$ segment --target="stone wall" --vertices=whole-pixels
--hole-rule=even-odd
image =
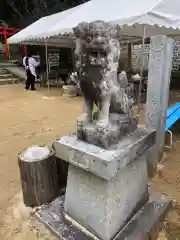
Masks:
[[[139,71],[140,67],[141,67],[142,57],[142,45],[132,45],[132,67],[134,71]],[[172,69],[173,71],[177,71],[180,70],[180,41],[175,41],[173,47],[173,56]],[[149,59],[149,44],[145,44],[144,54],[145,58],[144,66],[144,70],[146,70],[148,69]]]

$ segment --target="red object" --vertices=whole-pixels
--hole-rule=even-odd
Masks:
[[[25,45],[23,45],[24,49],[24,55],[27,56],[27,46]]]
[[[7,38],[13,35],[19,31],[19,29],[12,28],[6,27],[2,27],[1,25],[0,30],[0,35],[3,35],[4,37],[5,50],[5,54],[8,58],[9,54],[9,50],[7,42]],[[25,53],[26,55],[26,52]]]

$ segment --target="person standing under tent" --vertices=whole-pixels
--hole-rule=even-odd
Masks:
[[[28,90],[31,85],[31,90],[36,90],[35,87],[35,80],[37,76],[36,72],[36,68],[41,64],[34,59],[36,58],[33,58],[31,54],[28,54],[28,56],[25,56],[23,59],[23,65],[25,68],[27,78],[26,83],[25,89]]]

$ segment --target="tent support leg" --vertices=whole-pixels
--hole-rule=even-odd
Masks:
[[[48,93],[50,90],[49,77],[49,69],[48,56],[47,42],[45,38],[45,48],[46,62],[46,73],[47,79]]]
[[[173,140],[173,136],[172,131],[168,130],[165,132],[169,133],[170,138],[170,142],[169,145],[164,145],[164,147],[169,149],[170,153],[172,149]]]
[[[141,95],[142,81],[143,75],[144,63],[145,59],[144,54],[145,42],[146,32],[146,28],[144,25],[143,32],[143,37],[142,42],[143,40],[142,46],[141,57],[142,55],[142,60],[140,72],[140,82],[139,86],[138,101],[138,117],[137,115],[138,119],[138,123],[140,121],[140,117],[141,105]]]

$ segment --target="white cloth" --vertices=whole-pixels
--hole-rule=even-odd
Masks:
[[[29,69],[32,75],[35,75],[33,76],[37,77],[36,72],[36,68],[40,63],[36,61],[33,57],[29,57],[28,60],[29,66],[26,65],[26,55],[23,59],[23,65],[25,68],[25,70]]]
[[[25,28],[8,39],[8,44],[17,43],[28,43],[28,41],[32,44],[44,44],[44,38],[46,38],[48,44],[53,46],[57,44],[61,41],[70,38],[63,36],[59,36],[59,34],[67,34],[73,33],[73,28],[77,26],[81,22],[90,22],[96,20],[103,20],[103,21],[116,23],[121,26],[121,37],[129,38],[127,36],[136,37],[140,37],[144,36],[144,25],[146,38],[147,37],[158,35],[167,35],[171,36],[177,40],[180,38],[180,16],[179,12],[180,6],[180,0],[152,0],[148,1],[142,0],[112,0],[91,0],[76,7],[50,16],[44,17],[34,23],[26,28]]]

